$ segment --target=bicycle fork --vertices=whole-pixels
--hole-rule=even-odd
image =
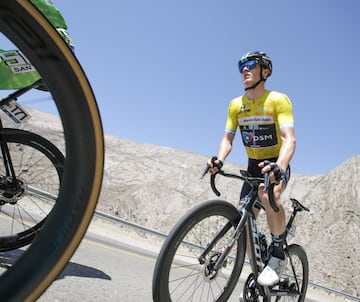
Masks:
[[[226,260],[232,249],[238,240],[245,226],[246,221],[248,216],[248,212],[244,209],[241,216],[239,223],[237,225],[234,233],[228,241],[219,257],[216,261],[213,266],[213,270],[217,272],[223,265],[224,261]],[[198,258],[200,264],[204,264],[206,260],[206,256],[214,247],[221,238],[224,237],[227,232],[233,227],[233,223],[229,221],[220,230],[208,245],[201,255]]]

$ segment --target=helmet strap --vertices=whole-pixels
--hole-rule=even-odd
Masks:
[[[260,63],[260,77],[259,81],[256,82],[256,83],[249,87],[247,87],[244,89],[245,91],[249,90],[254,89],[263,81],[265,82],[267,80],[263,77],[262,73],[263,71],[263,67]]]

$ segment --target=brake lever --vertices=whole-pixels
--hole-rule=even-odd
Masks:
[[[208,172],[210,168],[207,164],[206,166],[203,173],[202,174],[201,179],[205,178],[204,177]],[[211,159],[211,161],[213,165],[215,164],[215,160],[217,160],[217,157],[215,156],[214,155]]]
[[[270,173],[271,171],[264,173],[264,186],[263,190],[264,192],[268,192],[269,200],[270,204],[272,208],[276,213],[280,210],[276,204],[274,196],[274,187],[275,185],[270,182]],[[266,165],[270,164],[270,161],[265,160],[264,163]]]
[[[201,179],[205,178],[204,177],[208,172],[210,167],[207,165],[202,174]]]
[[[270,179],[269,172],[268,172],[264,174],[264,186],[263,190],[264,192],[268,191],[268,190],[270,186]]]

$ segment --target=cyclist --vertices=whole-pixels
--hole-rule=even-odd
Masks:
[[[259,276],[257,281],[260,285],[269,286],[276,284],[279,280],[279,276],[283,272],[286,262],[283,246],[283,241],[285,229],[285,213],[280,200],[280,196],[286,186],[290,176],[290,161],[294,154],[296,141],[294,132],[292,106],[290,99],[284,94],[279,92],[266,90],[265,85],[266,80],[272,73],[272,61],[265,52],[253,51],[242,56],[238,64],[245,90],[245,94],[232,100],[229,105],[225,133],[220,143],[218,154],[215,161],[209,158],[208,163],[210,173],[216,173],[230,153],[237,128],[239,128],[248,158],[248,166],[247,171],[253,176],[260,176],[269,171],[271,183],[275,183],[274,194],[276,204],[279,208],[279,212],[275,212],[270,205],[267,192],[263,192],[263,185],[259,187],[259,197],[265,208],[267,221],[272,237],[271,257],[267,265]],[[244,201],[251,188],[248,184],[244,183],[240,195],[240,203]],[[265,160],[270,160],[271,164],[264,164]]]
[[[52,2],[51,0],[31,0],[32,3],[46,16],[49,21],[57,30],[61,36],[69,46],[74,50],[74,46],[72,41],[67,31],[68,28],[64,19],[61,13],[55,6]]]
[[[36,70],[22,53],[17,50],[9,50],[5,51],[0,49],[0,90],[8,90],[17,89],[29,86],[39,80],[40,76]],[[53,4],[50,0],[31,0],[32,3],[46,16],[49,21],[55,28],[71,49],[74,50],[74,45],[67,31],[68,28],[64,19],[60,12]],[[46,89],[45,85],[40,85],[39,89]]]

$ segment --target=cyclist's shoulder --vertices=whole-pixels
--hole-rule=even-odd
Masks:
[[[269,90],[268,92],[267,90],[268,96],[269,98],[276,99],[289,99],[288,95],[283,92],[278,91],[274,90]]]
[[[236,105],[241,104],[243,103],[246,96],[244,95],[240,95],[242,96],[233,97],[235,98],[231,99],[229,104],[231,105],[229,106],[233,106]]]
[[[291,101],[287,94],[277,91],[273,90],[271,91],[267,91],[267,99],[271,101],[274,105],[291,105]]]
[[[228,116],[230,116],[237,115],[240,111],[243,105],[243,97],[244,97],[243,95],[234,98],[230,100],[228,108]]]

